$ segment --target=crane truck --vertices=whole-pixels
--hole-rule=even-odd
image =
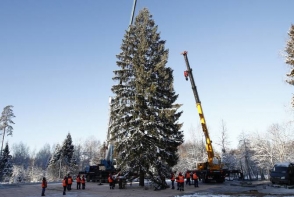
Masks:
[[[182,54],[184,57],[187,69],[184,73],[186,80],[190,79],[191,84],[194,96],[196,103],[196,107],[199,115],[203,133],[205,137],[205,145],[207,153],[208,158],[206,162],[197,163],[196,170],[196,172],[198,176],[202,181],[206,183],[206,182],[215,181],[219,183],[223,183],[225,180],[226,172],[223,168],[220,157],[216,156],[215,155],[213,150],[211,138],[210,138],[202,108],[201,103],[194,80],[192,70],[189,63],[187,55],[187,51],[184,51]]]

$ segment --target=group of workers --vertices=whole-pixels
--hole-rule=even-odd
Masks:
[[[63,195],[66,195],[66,190],[70,191],[71,189],[72,183],[74,182],[72,177],[68,174],[68,175],[64,177],[62,181],[63,191]],[[85,189],[85,183],[86,181],[84,175],[82,177],[79,175],[77,175],[76,180],[77,186],[77,190],[81,189],[81,185],[82,185],[82,189]],[[45,191],[47,187],[47,181],[45,177],[43,177],[41,185],[42,189],[42,191],[41,196],[45,196]]]
[[[69,175],[67,176],[65,176],[62,182],[63,188],[63,195],[66,195],[66,190],[70,191],[71,190],[71,186],[73,182],[74,182],[72,177]],[[76,180],[77,190],[81,189],[81,185],[82,185],[82,189],[85,189],[85,183],[86,181],[84,175],[80,176],[80,174],[78,174],[76,178]]]
[[[118,181],[119,189],[121,189],[125,188],[125,182],[126,180],[124,176],[120,175],[120,173],[119,173],[116,175],[114,175],[110,173],[108,177],[108,181],[109,183],[110,189],[114,189],[116,181]]]
[[[191,179],[194,183],[194,187],[198,187],[198,179],[199,179],[196,173],[197,172],[191,172],[187,171],[184,175],[180,172],[179,172],[178,176],[175,176],[175,173],[172,173],[171,176],[171,180],[172,188],[170,189],[175,189],[174,185],[174,181],[176,181],[177,185],[177,190],[184,191],[184,186],[185,180],[186,178],[186,185],[191,185]]]
[[[186,185],[192,185],[190,180],[192,180],[194,187],[198,187],[198,177],[196,173],[197,172],[190,172],[188,171],[183,175],[180,171],[177,177],[174,172],[171,175],[171,184],[172,188],[170,189],[175,189],[174,183],[176,180],[177,186],[177,190],[184,191],[184,186],[185,180],[186,178]],[[116,180],[118,180],[119,184],[119,189],[125,188],[124,187],[124,180],[125,178],[119,174],[113,176],[110,172],[108,179],[110,189],[114,189]],[[71,189],[72,183],[74,182],[72,177],[68,174],[62,181],[63,191],[63,195],[66,195],[66,190],[70,191]],[[82,185],[82,189],[85,189],[85,183],[86,181],[84,175],[82,175],[82,178],[79,173],[76,178],[77,188],[77,190],[81,189],[81,185]],[[45,190],[47,187],[47,182],[45,177],[43,177],[42,184],[42,196],[45,196]]]

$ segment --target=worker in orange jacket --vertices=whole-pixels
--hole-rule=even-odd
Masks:
[[[70,191],[71,190],[71,186],[73,181],[72,177],[69,175],[68,174],[67,181],[67,190]]]
[[[78,174],[76,178],[77,186],[77,190],[82,189],[80,188],[81,186],[81,178],[79,174]]]
[[[190,173],[188,170],[185,175],[186,179],[186,186],[187,184],[191,185],[190,179],[191,177],[190,178]]]
[[[41,187],[42,185],[42,192],[41,196],[45,196],[45,190],[47,187],[47,182],[45,177],[43,177]]]
[[[180,191],[184,191],[184,181],[185,177],[183,176],[181,172],[180,172],[177,178],[178,178],[179,189]]]
[[[81,179],[82,189],[85,189],[85,179],[84,174]]]
[[[110,189],[114,189],[114,181],[111,173],[110,172],[108,179],[109,184],[110,188]]]
[[[194,187],[198,187],[198,177],[196,173],[196,172],[193,173]]]
[[[67,182],[67,178],[66,175],[62,181],[63,189],[63,195],[66,195]]]
[[[173,172],[171,175],[171,180],[172,188],[170,189],[174,189],[174,186],[175,176]]]

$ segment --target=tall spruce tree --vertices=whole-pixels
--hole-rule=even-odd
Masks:
[[[12,175],[13,170],[13,166],[11,162],[12,156],[11,157],[9,147],[7,142],[6,145],[2,152],[2,153],[0,157],[0,181],[4,181],[5,179],[9,179]]]
[[[294,85],[294,25],[291,25],[290,29],[288,33],[289,37],[289,41],[288,39],[285,51],[287,53],[286,56],[286,65],[287,63],[290,67],[290,71],[287,75],[288,79],[287,78],[286,82],[292,85]],[[291,103],[293,108],[294,106],[294,97],[292,97],[292,101]]]
[[[145,8],[139,12],[135,22],[125,34],[121,48],[122,52],[117,57],[118,59],[117,64],[121,69],[114,71],[115,76],[113,79],[119,82],[117,85],[113,85],[112,90],[115,95],[111,110],[112,123],[110,127],[111,129],[112,139],[115,143],[115,152],[118,156],[118,164],[123,168],[129,167],[140,171],[140,185],[144,186],[144,174],[150,176],[153,180],[164,186],[164,181],[159,180],[155,177],[162,177],[170,176],[171,167],[177,163],[178,159],[177,149],[179,145],[183,143],[183,132],[180,130],[182,125],[177,121],[182,113],[177,111],[181,105],[175,103],[178,96],[175,93],[173,86],[173,71],[170,67],[166,67],[168,56],[168,51],[165,47],[165,41],[160,39],[160,33],[157,32],[158,28],[148,10]]]

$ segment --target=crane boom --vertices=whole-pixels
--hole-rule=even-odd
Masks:
[[[129,27],[129,29],[131,25],[132,25],[135,11],[136,5],[137,0],[134,0],[133,4],[133,8],[132,9],[130,22]]]
[[[194,95],[194,96],[196,103],[196,107],[198,111],[203,132],[205,137],[206,145],[206,149],[208,156],[208,164],[212,164],[213,163],[214,153],[213,148],[211,143],[212,143],[211,139],[210,139],[206,123],[202,108],[201,104],[197,90],[194,80],[192,69],[191,70],[187,55],[187,51],[184,51],[182,54],[184,57],[186,64],[187,70],[185,75],[187,76],[185,77],[189,77]]]
[[[187,70],[183,72],[186,79],[186,80],[190,79],[191,84],[194,96],[196,102],[196,106],[199,115],[202,128],[205,138],[205,143],[206,149],[208,156],[207,162],[197,163],[196,173],[201,180],[206,183],[207,182],[215,181],[219,183],[223,183],[225,180],[225,176],[230,176],[230,174],[239,174],[241,178],[243,176],[241,171],[239,170],[233,170],[223,169],[224,165],[221,161],[220,157],[217,154],[215,157],[214,152],[212,146],[212,142],[209,136],[209,135],[203,111],[195,83],[193,76],[192,70],[189,63],[187,55],[187,51],[184,51],[182,54],[184,57],[186,64]]]

